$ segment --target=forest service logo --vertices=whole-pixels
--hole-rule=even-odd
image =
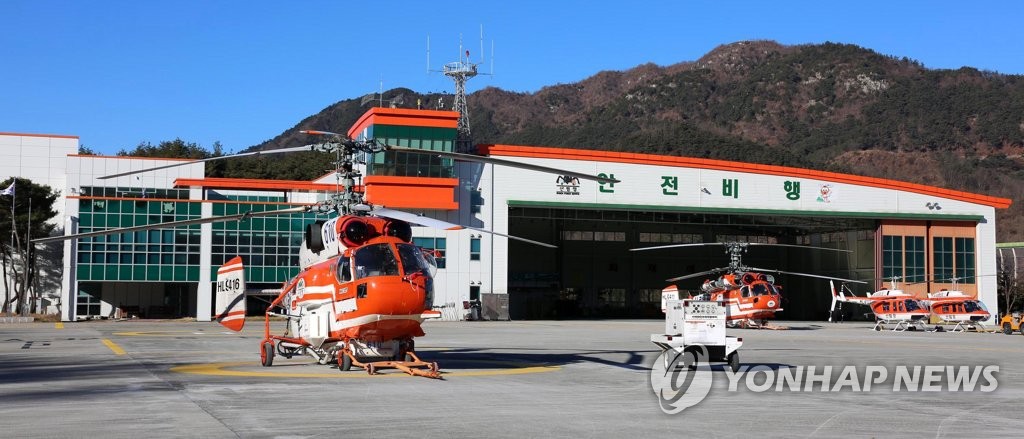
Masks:
[[[556,178],[557,195],[579,195],[580,178],[569,175],[561,175]]]

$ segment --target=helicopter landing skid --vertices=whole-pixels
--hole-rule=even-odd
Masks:
[[[404,361],[385,361],[361,362],[356,357],[346,350],[343,350],[338,352],[338,363],[340,368],[344,369],[346,364],[364,369],[371,375],[377,374],[380,369],[392,368],[400,370],[410,375],[438,379],[442,379],[438,366],[436,362],[427,362],[420,359],[413,351],[406,351]]]

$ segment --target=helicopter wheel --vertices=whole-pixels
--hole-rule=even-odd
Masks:
[[[260,354],[261,365],[265,367],[269,367],[273,365],[274,351],[274,345],[272,341],[266,341],[261,344],[261,356]]]
[[[729,354],[727,360],[729,366],[733,373],[738,372],[739,368],[738,353],[734,352]]]
[[[1024,336],[1024,325],[1021,325],[1019,329],[1019,330],[1022,336],[1023,334]]]
[[[1002,330],[1005,335],[1009,335],[1012,334],[1012,330],[1010,324],[1008,323],[1004,323],[1002,329]],[[1024,326],[1021,327],[1024,328]]]
[[[350,356],[346,354],[344,350],[338,352],[338,357],[337,361],[339,369],[339,371],[347,371],[351,370],[352,360]]]
[[[412,354],[408,353],[405,353],[404,356],[403,360],[406,362],[410,362],[414,361]]]
[[[369,375],[374,375],[376,372],[376,366],[372,364],[369,364],[366,369]]]

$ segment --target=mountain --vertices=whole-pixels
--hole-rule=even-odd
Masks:
[[[642,65],[626,71],[604,71],[577,83],[552,85],[533,93],[517,93],[490,87],[467,96],[474,139],[477,143],[499,143],[611,150],[710,158],[801,167],[887,178],[1011,198],[1015,203],[1008,209],[997,211],[998,240],[1024,242],[1024,76],[1002,74],[965,67],[955,70],[928,69],[914,60],[883,55],[854,45],[829,43],[812,45],[784,46],[770,41],[749,41],[720,46],[696,61],[666,66]],[[336,103],[252,150],[308,144],[298,129],[347,129],[367,109],[355,98]],[[405,102],[451,100],[443,95],[421,95],[405,88],[385,92],[385,97],[403,95]]]

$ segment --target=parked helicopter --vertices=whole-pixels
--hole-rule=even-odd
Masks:
[[[896,283],[900,277],[892,277],[890,288],[882,288],[865,296],[857,296],[852,294],[848,297],[843,290],[849,290],[845,283],[837,293],[833,280],[830,282],[832,301],[829,322],[835,313],[836,306],[840,303],[856,303],[869,306],[876,319],[876,323],[873,329],[880,332],[886,324],[895,324],[892,331],[904,331],[911,328],[923,330],[930,313],[926,304],[918,300],[912,295],[898,289]]]
[[[459,160],[508,166],[613,184],[619,180],[488,157],[385,145],[372,140],[356,141],[336,133],[308,130],[305,134],[327,136],[331,141],[319,144],[176,163],[172,165],[111,175],[102,178],[119,177],[152,170],[249,155],[311,150],[334,152],[337,156],[336,169],[340,190],[329,199],[309,206],[113,229],[33,240],[39,243],[212,222],[242,220],[252,217],[308,212],[336,214],[335,218],[308,224],[300,252],[300,273],[284,283],[280,293],[265,312],[264,335],[260,343],[261,365],[270,367],[276,354],[289,358],[295,355],[309,355],[322,364],[337,363],[340,370],[347,371],[353,366],[362,367],[372,374],[381,368],[397,368],[409,374],[439,378],[437,364],[423,361],[415,354],[414,338],[425,335],[420,323],[441,314],[432,309],[433,279],[436,267],[430,250],[413,246],[411,224],[450,230],[469,229],[549,247],[555,246],[531,240],[447,222],[370,204],[356,188],[362,175],[355,165],[365,165],[366,156],[387,151],[433,155]],[[218,269],[216,302],[214,316],[225,327],[237,331],[242,329],[246,312],[244,296],[245,289],[243,261],[236,257]],[[282,334],[271,331],[271,318],[275,316],[285,317],[287,325]]]
[[[991,314],[983,302],[977,300],[976,296],[970,296],[959,290],[945,290],[928,294],[928,304],[931,312],[941,321],[947,323],[956,323],[951,331],[960,332],[970,328],[978,329],[982,331],[986,330],[983,322],[990,318]]]
[[[983,302],[978,300],[976,295],[970,295],[957,288],[957,282],[963,278],[953,277],[939,281],[952,283],[952,288],[927,294],[927,299],[921,301],[929,307],[932,314],[943,323],[956,323],[951,332],[960,332],[970,329],[985,330],[984,322],[990,318],[991,314]]]
[[[864,282],[826,276],[745,266],[741,261],[742,254],[751,246],[767,246],[788,247],[849,252],[845,250],[797,245],[737,242],[726,242],[722,243],[704,243],[678,244],[630,249],[630,251],[638,251],[695,246],[724,246],[730,258],[728,266],[668,279],[672,284],[662,290],[662,307],[664,311],[666,300],[679,300],[679,289],[675,283],[682,280],[725,272],[716,279],[706,279],[700,288],[701,292],[697,297],[703,300],[724,300],[728,303],[727,324],[733,326],[770,328],[766,320],[774,317],[776,312],[782,311],[782,286],[776,284],[774,276],[766,273],[778,273],[858,283]]]

